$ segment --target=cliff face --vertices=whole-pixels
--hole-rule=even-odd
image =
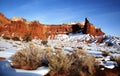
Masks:
[[[11,23],[9,24],[5,24],[4,26],[0,26],[0,31],[1,29],[0,34],[0,35],[4,34],[4,36],[12,38],[13,37],[23,37],[25,33],[29,32],[28,31],[25,25],[27,25],[23,22],[19,21],[15,22],[16,21],[11,21]]]
[[[18,37],[23,38],[27,35],[29,35],[33,40],[33,38],[42,39],[47,39],[49,36],[52,40],[53,39],[55,35],[60,34],[76,33],[77,32],[81,30],[82,28],[82,32],[85,34],[89,34],[95,36],[99,36],[105,34],[100,30],[102,29],[97,28],[96,29],[94,25],[92,25],[86,18],[85,25],[82,23],[67,24],[51,25],[42,24],[37,21],[29,22],[28,22],[24,19],[20,18],[16,19],[17,18],[7,19],[4,15],[0,14],[0,37],[3,33],[4,35],[4,36],[12,38],[13,37]]]
[[[95,26],[89,22],[87,18],[85,18],[85,20],[84,31],[82,31],[86,34],[89,34],[95,36],[100,36],[105,34],[100,30],[102,29],[99,28],[95,28]]]
[[[10,23],[10,20],[5,17],[1,12],[0,14],[0,26]]]

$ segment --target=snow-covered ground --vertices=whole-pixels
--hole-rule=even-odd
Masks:
[[[20,41],[6,40],[5,40],[1,38],[0,39],[0,51],[1,49],[0,53],[0,57],[3,57],[7,59],[5,60],[1,60],[0,63],[0,76],[43,76],[49,72],[49,68],[47,67],[40,67],[35,70],[25,70],[12,68],[10,65],[10,58],[16,51],[16,50],[20,49],[24,47],[25,43]]]
[[[19,69],[15,69],[11,67],[9,62],[6,60],[2,61],[0,61],[0,76],[43,76],[49,72],[49,71],[48,67],[39,67],[38,69],[34,70],[25,70]]]
[[[106,67],[106,68],[110,68],[111,69],[118,65],[117,64],[116,62],[110,60],[110,56],[120,56],[120,38],[115,37],[108,35],[106,35],[106,39],[101,43],[96,43],[97,39],[102,38],[100,37],[105,37],[103,36],[96,37],[90,36],[88,35],[90,34],[76,34],[72,35],[74,34],[65,35],[59,34],[61,35],[57,35],[54,40],[50,40],[48,37],[48,45],[52,48],[56,47],[57,48],[62,48],[63,52],[64,51],[70,52],[74,50],[74,48],[81,48],[85,49],[88,53],[89,54],[90,54],[96,57],[96,61],[97,59],[101,64],[102,65]],[[3,57],[7,59],[5,60],[1,60],[0,63],[0,76],[9,76],[7,75],[12,76],[14,75],[19,76],[42,76],[46,74],[50,71],[48,67],[40,67],[36,70],[27,70],[15,69],[10,66],[10,58],[16,51],[16,50],[20,49],[24,47],[26,43],[21,41],[5,40],[0,37],[0,57]],[[32,42],[36,44],[41,45],[41,47],[41,48],[45,48],[41,44],[41,40],[32,40]],[[107,56],[103,56],[103,51],[108,51],[109,53],[109,55]],[[106,43],[109,42],[113,44],[112,46],[107,46]],[[88,43],[85,41],[89,41],[87,40],[91,40],[91,43]]]
[[[90,54],[96,57],[96,59],[100,61],[101,64],[99,65],[102,65],[106,67],[106,68],[110,68],[111,69],[115,67],[116,65],[117,67],[117,63],[113,61],[110,61],[110,56],[117,55],[119,55],[120,57],[120,38],[118,37],[116,37],[108,35],[98,36],[94,37],[89,35],[90,34],[80,34],[82,33],[78,34],[80,33],[76,34],[62,35],[60,35],[56,36],[56,40],[53,40],[54,45],[55,45],[59,46],[57,47],[64,46],[65,50],[71,51],[70,50],[72,49],[69,47],[81,47],[87,51],[88,53],[89,54]],[[101,43],[96,43],[99,38],[105,38],[106,36],[106,39]],[[102,52],[104,51],[107,51],[109,54],[109,56],[104,57]],[[107,45],[107,43],[111,43],[113,45],[109,46]],[[92,42],[88,43],[86,42],[90,40],[90,41]],[[55,41],[58,40],[60,41]]]

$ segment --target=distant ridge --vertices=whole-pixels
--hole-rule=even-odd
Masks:
[[[23,38],[27,35],[29,35],[33,40],[34,38],[39,39],[46,40],[49,36],[52,39],[54,39],[55,35],[60,34],[67,34],[71,33],[76,34],[74,33],[82,32],[84,34],[89,34],[93,36],[100,36],[104,35],[104,31],[103,33],[102,30],[99,28],[94,28],[96,27],[92,24],[90,22],[87,17],[86,19],[85,17],[85,24],[82,22],[75,23],[65,24],[51,24],[53,26],[48,26],[49,24],[44,24],[40,23],[37,21],[27,22],[27,20],[23,18],[19,17],[14,17],[10,19],[6,18],[1,12],[0,15],[0,36],[3,35],[7,37],[11,37],[9,38],[16,37]]]

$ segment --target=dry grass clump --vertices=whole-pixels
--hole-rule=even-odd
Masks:
[[[79,49],[83,49],[83,48],[79,46],[80,47],[76,47]]]
[[[62,46],[60,47],[56,45],[55,44],[54,49],[58,50],[62,50]]]
[[[88,55],[85,51],[81,49],[82,50],[78,50],[71,55],[74,57],[74,60],[72,65],[70,69],[70,75],[68,76],[76,76],[74,75],[79,76],[83,76],[92,75],[95,71],[95,66],[97,65],[94,57],[90,55]]]
[[[87,55],[87,51],[81,48],[81,49],[78,48],[74,50],[76,51],[73,52],[73,54],[81,55],[85,56],[83,55]]]
[[[13,67],[23,69],[32,70],[38,68],[40,66],[41,66],[42,61],[41,63],[42,57],[43,57],[42,52],[40,48],[33,44],[29,44],[24,48],[19,50],[11,57],[12,65]]]
[[[116,61],[120,67],[120,57],[119,55],[116,59]]]
[[[57,50],[53,53],[48,53],[46,56],[47,59],[49,63],[48,65],[50,69],[51,70],[49,74],[51,75],[49,76],[67,76],[67,74],[71,65],[73,60],[68,57],[62,50]]]
[[[52,48],[48,46],[49,47],[45,47],[44,50],[47,54],[47,52],[52,52],[54,50]]]
[[[57,50],[53,53],[49,53],[46,55],[46,59],[47,59],[49,63],[48,66],[49,66],[51,71],[50,71],[49,75],[46,76],[85,76],[92,75],[95,71],[96,62],[94,57],[90,55],[88,55],[86,51],[82,49],[79,49],[75,51],[71,54],[66,54],[62,51],[61,50]]]
[[[111,56],[111,60],[116,61],[119,67],[120,67],[120,56]]]
[[[108,56],[109,55],[109,51],[104,50],[103,52],[102,50],[102,55],[104,56]]]

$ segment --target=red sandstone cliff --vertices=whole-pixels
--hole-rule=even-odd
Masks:
[[[2,14],[0,12],[0,37],[3,34],[5,34],[3,35],[11,38],[14,37],[18,37],[23,38],[27,35],[29,35],[31,38],[46,39],[50,36],[52,38],[54,38],[55,35],[60,34],[75,33],[82,29],[84,34],[89,34],[95,36],[99,36],[105,34],[101,31],[102,30],[98,28],[94,28],[96,27],[88,21],[86,17],[85,24],[85,25],[81,23],[71,24],[67,24],[51,25],[47,25],[39,23],[38,21],[28,22],[24,19],[20,18],[16,18],[8,19]]]
[[[3,25],[10,23],[10,20],[5,17],[1,12],[0,15],[0,26]]]
[[[94,25],[89,22],[87,18],[85,18],[85,20],[84,31],[82,31],[86,34],[89,34],[95,36],[99,36],[104,35],[104,34],[101,30],[100,28],[96,28]]]

